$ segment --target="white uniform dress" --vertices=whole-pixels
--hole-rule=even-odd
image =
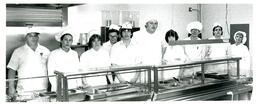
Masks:
[[[109,53],[101,47],[98,51],[96,51],[92,48],[89,50],[83,53],[80,58],[80,65],[82,72],[88,72],[97,70],[101,70],[101,68],[105,68],[110,66],[111,65],[110,62]],[[85,78],[83,79],[84,83],[91,86],[106,85],[107,83],[106,76],[98,76],[96,77],[91,77]]]
[[[184,63],[186,59],[186,56],[184,52],[184,48],[182,46],[176,45],[174,46],[170,46],[166,47],[166,50],[164,55],[163,58],[166,62],[167,65],[171,65],[180,64]],[[164,80],[171,79],[173,78],[171,77],[176,77],[176,79],[179,75],[179,70],[177,69],[178,70],[174,70],[164,71],[163,76]]]
[[[122,42],[124,41],[120,41],[116,43],[115,43],[112,48],[111,51],[111,63],[114,64],[118,65],[119,66],[123,66],[136,65],[141,63],[140,53],[138,52],[139,48],[138,50],[139,47],[131,41],[128,47],[126,47],[124,43]],[[124,74],[120,74],[121,77],[126,81],[131,81],[133,77],[134,78],[136,74],[134,73],[128,73]]]
[[[251,63],[249,50],[248,50],[247,46],[243,45],[244,44],[237,45],[233,44],[232,46],[231,44],[231,56],[236,57],[241,57],[242,59],[240,61],[240,75],[248,77],[252,77],[252,71],[250,67]],[[236,68],[236,63],[235,65],[231,65],[233,66],[232,70],[233,70],[233,74],[237,75],[236,74],[236,71],[233,69],[236,69],[235,66]]]
[[[184,45],[185,52],[186,56],[187,54],[188,62],[191,61],[196,61],[201,60],[204,56],[204,47],[201,45],[194,44],[192,45]],[[183,75],[186,76],[191,76],[194,72],[194,75],[197,71],[201,71],[201,67],[199,66],[200,67],[187,68],[184,70]],[[192,38],[188,37],[183,40],[192,40],[190,39]],[[198,40],[201,40],[199,37]]]
[[[59,48],[52,51],[49,57],[48,64],[48,69],[49,75],[55,75],[54,72],[55,71],[59,71],[64,73],[75,72],[79,72],[79,60],[78,55],[76,51],[70,49],[68,52],[65,52],[63,49]],[[76,88],[82,84],[81,79],[72,79],[68,80],[68,89]],[[57,90],[56,87],[57,87],[56,83],[56,79],[55,77],[51,77],[50,80],[52,87],[52,91],[56,91]]]
[[[15,49],[9,62],[7,66],[7,67],[17,71],[18,73],[18,78],[38,77],[39,76],[47,76],[47,71],[46,64],[50,51],[45,47],[38,44],[38,46],[34,52],[27,44],[26,44],[22,46],[16,49]],[[46,78],[38,78],[36,79],[31,79],[23,80],[19,80],[17,84],[17,90],[18,94],[20,94],[24,92],[40,90],[42,90],[46,91],[48,82],[48,79]]]
[[[209,53],[208,57],[211,59],[227,58],[230,54],[230,43],[213,43],[215,44],[211,44],[207,45],[208,47],[206,51],[210,52]],[[220,74],[227,74],[228,70],[227,72],[228,63],[226,62],[215,62],[217,63],[212,63],[206,64],[205,68],[206,73],[212,73],[214,72]]]

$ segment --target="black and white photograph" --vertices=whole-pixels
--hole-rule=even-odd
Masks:
[[[5,45],[3,45],[6,59],[4,64],[5,70],[3,73],[3,90],[4,102],[79,102],[138,102],[142,103],[157,102],[173,102],[208,101],[212,103],[219,102],[232,103],[238,101],[242,101],[248,103],[252,103],[254,98],[253,83],[254,63],[253,56],[256,51],[255,42],[254,12],[255,4],[251,3],[207,3],[203,2],[179,3],[143,3],[117,2],[102,3],[98,2],[94,3],[81,0],[81,2],[61,2],[57,3],[47,2],[38,3],[16,2],[7,2],[2,5],[6,10],[0,12],[6,17],[1,21],[5,24],[2,35]]]

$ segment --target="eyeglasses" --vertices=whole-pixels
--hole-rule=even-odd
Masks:
[[[112,38],[119,37],[117,36],[116,36],[108,35]]]

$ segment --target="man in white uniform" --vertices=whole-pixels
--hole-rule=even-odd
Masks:
[[[134,33],[134,35],[132,39],[132,41],[135,41],[140,48],[143,56],[142,57],[142,64],[149,65],[159,65],[161,64],[162,56],[162,42],[164,38],[157,30],[158,25],[158,21],[154,19],[150,19],[152,20],[148,20],[145,25],[145,29],[143,29],[139,31]]]
[[[137,52],[140,52],[142,59],[142,64],[147,65],[161,65],[162,61],[162,59],[163,47],[167,47],[165,46],[163,46],[164,36],[158,30],[157,32],[158,25],[158,21],[155,19],[148,19],[145,24],[145,28],[139,31],[134,33],[134,35],[132,39],[132,41],[136,41],[135,42],[140,48],[141,49]],[[147,73],[143,72],[142,71],[141,76],[143,83],[146,83],[148,78],[147,77]],[[163,75],[159,74],[159,77]],[[152,71],[152,76],[153,76],[153,72]],[[151,80],[153,81],[153,77],[152,78]]]
[[[8,78],[11,79],[15,78],[15,72],[16,70],[18,74],[17,78],[27,78],[32,77],[47,76],[47,71],[46,64],[50,51],[45,47],[39,44],[39,35],[40,33],[32,29],[30,29],[28,33],[27,33],[25,37],[26,41],[24,45],[16,49],[15,49],[9,62],[7,66],[8,70],[9,68],[8,74]],[[47,87],[48,83],[48,79],[49,78],[46,77],[42,78],[38,78],[30,79],[18,80],[17,83],[17,87],[15,91],[14,82],[15,81],[10,81],[9,84],[9,96],[14,97],[17,90],[18,95],[24,95],[33,96],[34,91],[35,92],[46,92]]]
[[[73,72],[79,72],[79,62],[78,53],[70,48],[73,41],[73,37],[71,34],[67,33],[59,35],[54,36],[56,37],[55,38],[59,43],[60,41],[60,48],[56,49],[52,51],[49,57],[48,64],[48,69],[49,75],[55,75],[54,72],[55,71],[59,71],[64,73]],[[81,86],[81,79],[70,79],[72,80],[68,80],[68,87],[69,89],[74,88]],[[51,91],[56,91],[57,84],[56,83],[56,77],[51,77],[50,80],[52,87]]]
[[[119,35],[119,31],[120,27],[118,25],[112,24],[111,24],[107,33],[109,37],[109,41],[108,41],[103,44],[103,48],[107,50],[109,53],[110,55],[111,47],[117,42],[118,42]]]

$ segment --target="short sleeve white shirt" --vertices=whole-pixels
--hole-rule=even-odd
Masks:
[[[80,58],[80,66],[82,71],[84,72],[88,72],[98,70],[102,69],[100,68],[105,68],[110,66],[111,65],[110,62],[109,53],[101,47],[98,51],[97,51],[92,48],[89,50],[83,53]],[[86,83],[92,86],[105,85],[107,84],[106,77],[107,76],[99,76],[95,77],[89,77],[84,79],[86,79]]]
[[[26,44],[22,46],[16,49],[15,49],[9,62],[7,66],[7,67],[17,71],[18,73],[18,78],[25,78],[43,76],[47,76],[47,72],[46,63],[50,52],[46,47],[42,46],[39,44],[35,51],[34,51]],[[17,89],[18,93],[26,92],[27,91],[44,90],[47,88],[47,84],[48,82],[47,78],[39,78],[35,79],[31,79],[23,80],[19,80],[17,84]]]
[[[65,73],[74,72],[78,72],[79,70],[79,60],[78,55],[76,51],[70,49],[68,52],[65,52],[63,49],[59,48],[52,51],[49,57],[48,63],[48,67],[49,75],[55,75],[54,72],[55,71],[59,71]],[[81,80],[77,79],[70,79],[72,80],[68,80],[68,88],[76,88],[81,85]],[[52,87],[52,91],[56,91],[56,79],[55,77],[51,77],[50,80]]]

